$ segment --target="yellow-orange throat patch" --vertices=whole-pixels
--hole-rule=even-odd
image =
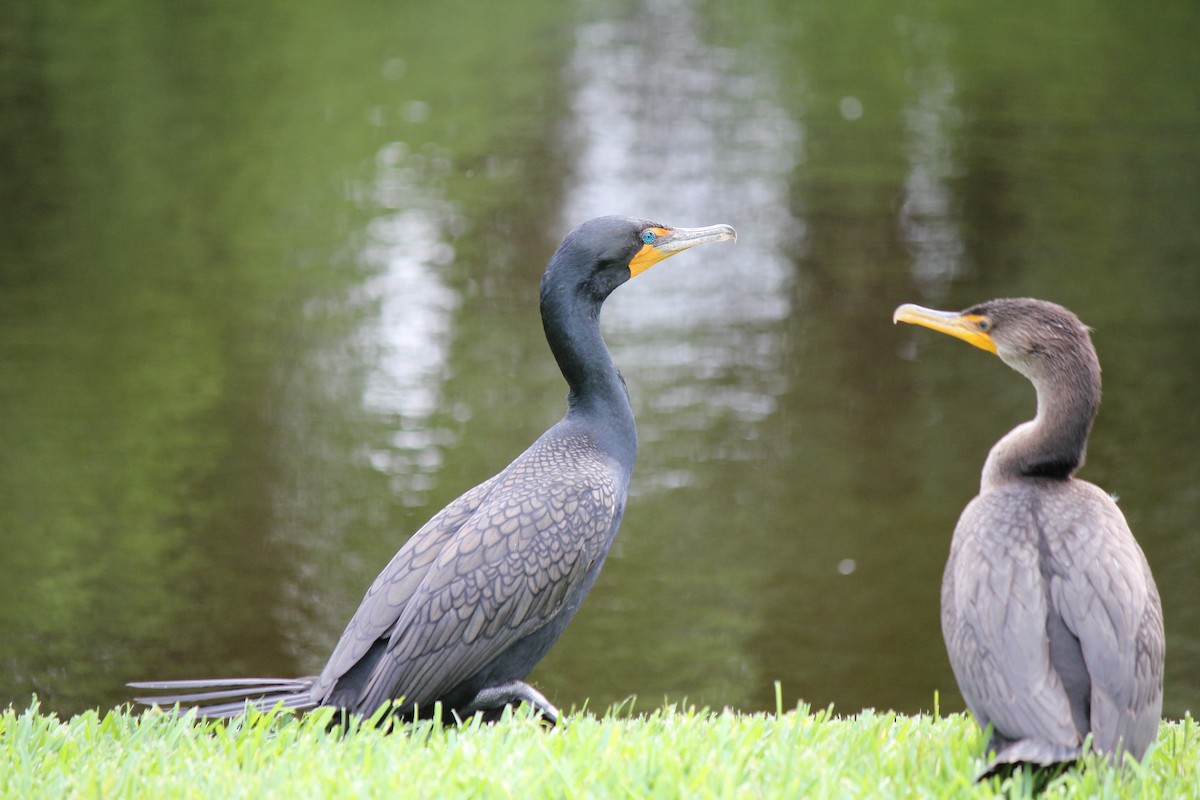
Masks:
[[[630,262],[631,277],[635,277],[673,253],[660,250],[653,244],[643,244],[643,246]],[[664,228],[654,227],[650,229],[660,238],[670,235],[670,231]]]

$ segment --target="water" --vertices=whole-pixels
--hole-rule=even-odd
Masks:
[[[938,631],[938,584],[955,518],[974,492],[988,447],[1034,408],[1029,384],[988,355],[930,332],[891,326],[891,309],[906,300],[952,309],[997,296],[1036,295],[1067,304],[1094,328],[1107,390],[1083,475],[1116,494],[1158,577],[1168,632],[1166,714],[1200,707],[1200,458],[1200,101],[1195,5],[1156,8],[928,3],[715,4],[678,1],[512,5],[369,4],[337,9],[263,5],[235,11],[132,1],[71,10],[19,1],[0,37],[0,703],[27,704],[32,693],[62,714],[125,701],[127,679],[306,674],[319,668],[369,582],[409,533],[458,493],[499,470],[563,412],[564,390],[536,319],[536,281],[555,243],[576,223],[603,212],[645,215],[676,225],[735,224],[741,240],[673,258],[618,291],[604,310],[605,335],[630,387],[642,444],[626,521],[602,577],[570,629],[532,678],[557,704],[602,708],[636,694],[642,710],[668,700],[749,710],[774,707],[774,681],[790,703],[916,710],[961,708]]]

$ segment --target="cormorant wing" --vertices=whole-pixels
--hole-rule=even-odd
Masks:
[[[570,465],[550,471],[538,468],[538,455],[528,452],[533,458],[515,463],[487,499],[442,550],[398,620],[387,647],[366,684],[356,707],[368,714],[388,699],[403,695],[407,705],[428,706],[501,656],[505,650],[555,619],[575,592],[603,557],[620,518],[623,502],[615,477],[603,458],[574,458]]]
[[[1050,584],[1052,606],[1079,643],[1090,682],[1090,716],[1094,745],[1103,752],[1116,752],[1119,743],[1139,757],[1157,733],[1162,697],[1163,658],[1162,611],[1156,587],[1145,558],[1118,507],[1107,494],[1090,483],[1072,480],[1069,493],[1044,499],[1047,538],[1057,571]]]
[[[991,724],[1001,743],[1029,737],[1074,748],[1082,744],[1063,683],[1051,662],[1047,623],[1049,609],[1045,583],[1040,567],[1036,527],[1030,494],[1019,490],[1001,487],[976,497],[965,509],[956,528],[942,587],[942,625],[946,646],[959,688],[981,727]]]
[[[312,689],[312,697],[317,703],[325,701],[334,685],[364,657],[376,641],[389,636],[410,598],[445,546],[484,501],[499,476],[494,476],[463,494],[446,506],[410,537],[368,589],[359,607],[348,624]]]

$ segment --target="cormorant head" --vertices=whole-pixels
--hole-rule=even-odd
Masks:
[[[736,239],[736,233],[730,225],[718,225],[700,228],[675,228],[647,220],[618,216],[605,216],[583,223],[565,237],[552,257],[542,280],[543,296],[552,286],[561,290],[570,287],[584,288],[595,300],[602,301],[619,285],[673,254],[703,243]]]
[[[1036,380],[1065,365],[1070,372],[1077,372],[1079,363],[1096,359],[1087,327],[1068,309],[1047,301],[1029,298],[1007,298],[988,301],[959,312],[938,311],[911,304],[902,305],[895,310],[892,321],[919,325],[953,336],[997,355],[1009,365],[1026,376]]]

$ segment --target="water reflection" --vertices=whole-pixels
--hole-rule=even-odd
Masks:
[[[781,342],[777,322],[792,313],[790,264],[781,254],[785,244],[796,248],[804,226],[787,211],[788,176],[803,151],[802,130],[775,101],[768,77],[741,68],[736,53],[707,45],[700,39],[695,9],[679,0],[652,0],[629,17],[592,22],[579,27],[570,66],[572,86],[570,133],[578,154],[564,212],[571,222],[621,210],[681,226],[733,222],[742,236],[737,245],[705,251],[703,264],[672,262],[639,278],[636,289],[616,295],[605,309],[606,329],[617,363],[638,388],[634,400],[642,442],[685,442],[670,436],[674,430],[704,431],[723,415],[749,425],[770,416],[787,381],[779,369]],[[634,493],[688,483],[687,466],[673,470],[644,472],[633,488]]]
[[[386,415],[394,429],[387,447],[370,452],[371,465],[390,476],[397,496],[409,506],[421,503],[432,484],[431,475],[443,462],[442,447],[453,442],[449,431],[435,427],[431,418],[441,404],[440,391],[447,367],[453,316],[461,301],[457,293],[443,282],[443,267],[454,260],[454,247],[448,242],[453,228],[462,226],[453,205],[442,198],[436,187],[449,166],[448,156],[411,154],[402,142],[391,143],[378,153],[376,175],[367,195],[382,213],[369,220],[358,259],[375,276],[362,285],[362,299],[378,308],[360,333],[360,361],[370,366],[362,402],[367,412]]]
[[[364,539],[373,538],[384,547],[398,547],[412,530],[393,521],[391,498],[423,515],[445,448],[455,445],[454,433],[436,422],[443,405],[441,388],[449,373],[449,348],[460,297],[442,278],[455,253],[449,237],[462,226],[454,204],[445,199],[441,186],[450,163],[448,155],[433,146],[415,154],[402,142],[390,142],[377,152],[372,175],[349,184],[346,198],[365,214],[365,225],[354,233],[334,265],[363,274],[363,280],[349,291],[312,308],[312,324],[318,325],[325,316],[342,317],[350,330],[344,335],[330,335],[289,370],[281,415],[281,461],[288,465],[288,477],[276,484],[273,540],[288,553],[292,576],[282,584],[283,601],[274,610],[282,630],[288,632],[289,650],[306,672],[319,667],[365,589],[364,579],[381,565],[367,562],[375,549],[361,547]]]
[[[786,321],[797,312],[796,276],[788,254],[803,251],[805,223],[793,213],[792,172],[805,156],[804,128],[780,105],[773,77],[747,65],[743,55],[708,44],[701,34],[701,19],[692,4],[673,0],[650,0],[629,15],[589,22],[578,29],[569,67],[571,116],[567,128],[575,163],[564,204],[565,226],[601,213],[625,212],[685,226],[728,222],[739,230],[739,240],[665,262],[613,296],[605,307],[603,323],[615,360],[629,381],[641,446],[628,515],[603,574],[582,613],[536,675],[570,704],[585,696],[600,707],[635,692],[649,704],[667,695],[739,705],[767,681],[761,673],[760,652],[750,640],[767,613],[761,594],[738,589],[761,581],[763,561],[735,555],[746,543],[740,532],[747,497],[734,464],[754,462],[773,446],[769,425],[789,387]],[[697,496],[716,498],[705,521],[698,518]]]
[[[911,270],[919,290],[930,299],[942,296],[952,281],[963,274],[965,247],[959,232],[958,201],[950,184],[962,172],[955,155],[956,141],[962,115],[957,105],[956,85],[947,55],[948,31],[936,23],[914,18],[899,18],[898,29],[911,51],[907,76],[909,95],[904,113],[909,169],[905,182],[905,194],[899,217],[901,232],[913,259]]]

